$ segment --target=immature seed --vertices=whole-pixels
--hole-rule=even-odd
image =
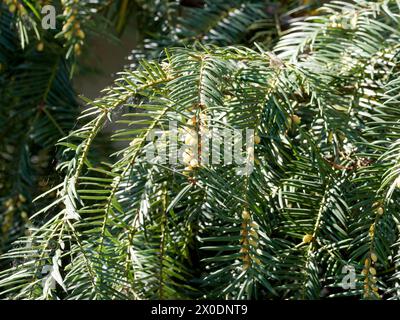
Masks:
[[[20,194],[19,193],[19,197],[18,195],[20,202],[25,203],[27,200],[24,195]]]
[[[185,136],[185,145],[192,146],[196,146],[197,144],[197,138],[196,136],[191,134],[192,133],[190,133]]]
[[[43,42],[39,42],[36,47],[36,49],[38,52],[42,52],[44,49],[44,44]]]
[[[193,168],[199,167],[199,164],[197,159],[192,159],[190,162],[190,166]]]
[[[17,7],[16,8],[15,4],[11,4],[9,7],[9,11],[12,13],[14,13],[16,11]]]
[[[74,51],[77,56],[80,56],[81,54],[82,53],[80,44],[76,43],[74,46]]]
[[[242,215],[243,220],[250,220],[250,216],[251,218],[249,211],[245,210],[243,210]]]
[[[306,244],[311,242],[313,240],[313,236],[311,234],[308,234],[304,235],[304,236],[302,240],[303,240],[303,243],[307,243]]]
[[[193,170],[193,167],[189,166],[188,166],[184,168],[184,172],[189,172]]]
[[[63,33],[64,32],[68,31],[69,27],[70,29],[71,24],[72,23],[68,22],[64,24],[62,28]]]
[[[368,274],[368,270],[367,269],[363,269],[361,273],[362,275],[366,276]]]
[[[254,247],[257,247],[258,246],[258,242],[256,240],[250,239],[249,242],[250,245]]]
[[[240,249],[240,253],[245,254],[247,254],[249,250],[247,249],[249,248],[243,247]]]
[[[293,115],[292,118],[293,123],[296,123],[294,124],[299,125],[301,122],[301,117],[297,116],[298,115]]]
[[[85,38],[85,34],[80,28],[76,33],[76,34],[80,39],[84,39]]]
[[[372,267],[369,269],[369,273],[374,276],[376,275],[376,269]]]
[[[253,229],[250,230],[250,235],[255,238],[258,239],[259,237],[257,231]]]

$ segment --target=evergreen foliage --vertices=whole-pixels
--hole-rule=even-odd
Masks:
[[[161,26],[156,36],[145,40],[166,48],[163,54],[144,51],[149,58],[140,61],[134,69],[121,72],[112,87],[106,88],[97,100],[88,101],[76,127],[70,131],[63,121],[74,117],[69,111],[75,96],[62,89],[65,77],[55,73],[52,84],[43,87],[18,64],[18,71],[36,84],[28,88],[20,81],[11,82],[2,71],[2,99],[12,99],[0,110],[6,123],[10,112],[34,106],[43,101],[61,129],[70,132],[58,142],[60,183],[40,196],[40,202],[56,192],[55,198],[35,212],[30,233],[16,241],[3,258],[10,266],[0,273],[0,295],[13,299],[191,299],[206,298],[229,299],[311,299],[342,297],[397,299],[399,295],[399,162],[400,142],[399,112],[400,2],[393,0],[371,1],[356,0],[351,2],[331,1],[307,17],[293,18],[288,29],[271,27],[263,6],[267,1],[237,1],[228,7],[217,1],[208,1],[199,15],[184,14],[176,31]],[[212,164],[191,166],[163,164],[159,156],[149,161],[145,154],[158,146],[160,141],[151,136],[153,130],[168,135],[170,121],[176,121],[180,130],[194,130],[199,137],[205,131],[218,128],[253,129],[259,139],[255,147],[255,166],[252,172],[241,176],[231,164]],[[28,142],[46,147],[61,136],[48,114],[39,108],[37,128],[33,123]],[[119,125],[106,142],[124,141],[102,161],[96,154],[96,143],[108,138],[100,134],[114,122]],[[355,269],[355,287],[343,288],[344,267]],[[258,23],[261,44],[250,45],[255,35],[248,36],[250,22]],[[12,33],[1,32],[1,46],[16,45]],[[24,127],[33,119],[30,112],[15,115]],[[1,50],[0,62],[16,58]],[[156,1],[143,9],[154,9],[165,2]],[[160,9],[160,17],[174,9],[175,1],[167,11]],[[26,135],[26,131],[13,126],[15,134]],[[160,18],[160,24],[169,24],[169,19]],[[51,92],[58,89],[64,93],[53,96]],[[228,9],[230,14],[222,17],[221,12]],[[293,4],[287,0],[286,11]],[[18,92],[20,99],[16,99],[12,92]],[[32,51],[32,60],[39,54]]]

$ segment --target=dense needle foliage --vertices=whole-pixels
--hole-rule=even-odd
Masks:
[[[303,8],[295,1],[270,2],[256,1],[198,1],[196,7],[184,10],[176,1],[157,1],[141,8],[145,12],[157,12],[160,25],[150,23],[155,33],[143,34],[144,46],[139,53],[149,57],[120,73],[113,86],[104,90],[98,99],[89,101],[73,130],[59,123],[75,102],[74,94],[57,87],[67,78],[53,71],[52,82],[42,96],[12,74],[0,70],[1,134],[11,114],[33,122],[30,133],[13,125],[14,134],[26,135],[25,153],[51,146],[60,135],[51,133],[57,129],[70,132],[57,142],[59,182],[39,197],[38,203],[45,202],[33,215],[29,233],[13,243],[13,248],[2,256],[6,266],[0,274],[0,295],[12,299],[169,299],[173,298],[276,299],[310,299],[341,297],[372,299],[397,299],[399,295],[399,243],[400,133],[399,118],[400,1],[330,1],[315,11],[309,1],[302,1]],[[217,128],[254,129],[257,138],[254,150],[254,171],[238,175],[236,166],[228,164],[167,165],[157,156],[149,160],[145,154],[161,142],[151,136],[153,131],[168,135],[170,121],[177,122],[180,131],[191,130],[198,136]],[[77,34],[60,43],[66,70],[85,41]],[[2,49],[14,43],[15,34],[4,32],[0,33],[0,64],[9,67],[15,56]],[[0,156],[19,150],[8,145],[21,146],[10,133],[1,140]],[[0,166],[0,183],[18,185],[14,177],[7,183],[7,163],[15,170],[16,162],[5,159]],[[117,149],[99,157],[96,144],[110,144],[118,140]],[[116,22],[116,30],[122,30],[125,19],[100,10],[104,18]],[[354,271],[355,282],[343,289],[344,267]],[[41,105],[44,100],[37,119],[18,108]],[[29,203],[18,189],[13,197],[23,203]],[[61,118],[51,122],[52,109]],[[2,11],[1,23],[11,24],[2,16],[11,17]],[[20,48],[23,60],[30,50]],[[103,135],[111,127],[114,131],[111,136]],[[1,198],[11,193],[0,189]],[[29,91],[32,105],[23,93]],[[53,98],[51,94],[52,89],[60,92]],[[31,51],[32,60],[40,53]],[[27,149],[32,143],[38,149]]]

